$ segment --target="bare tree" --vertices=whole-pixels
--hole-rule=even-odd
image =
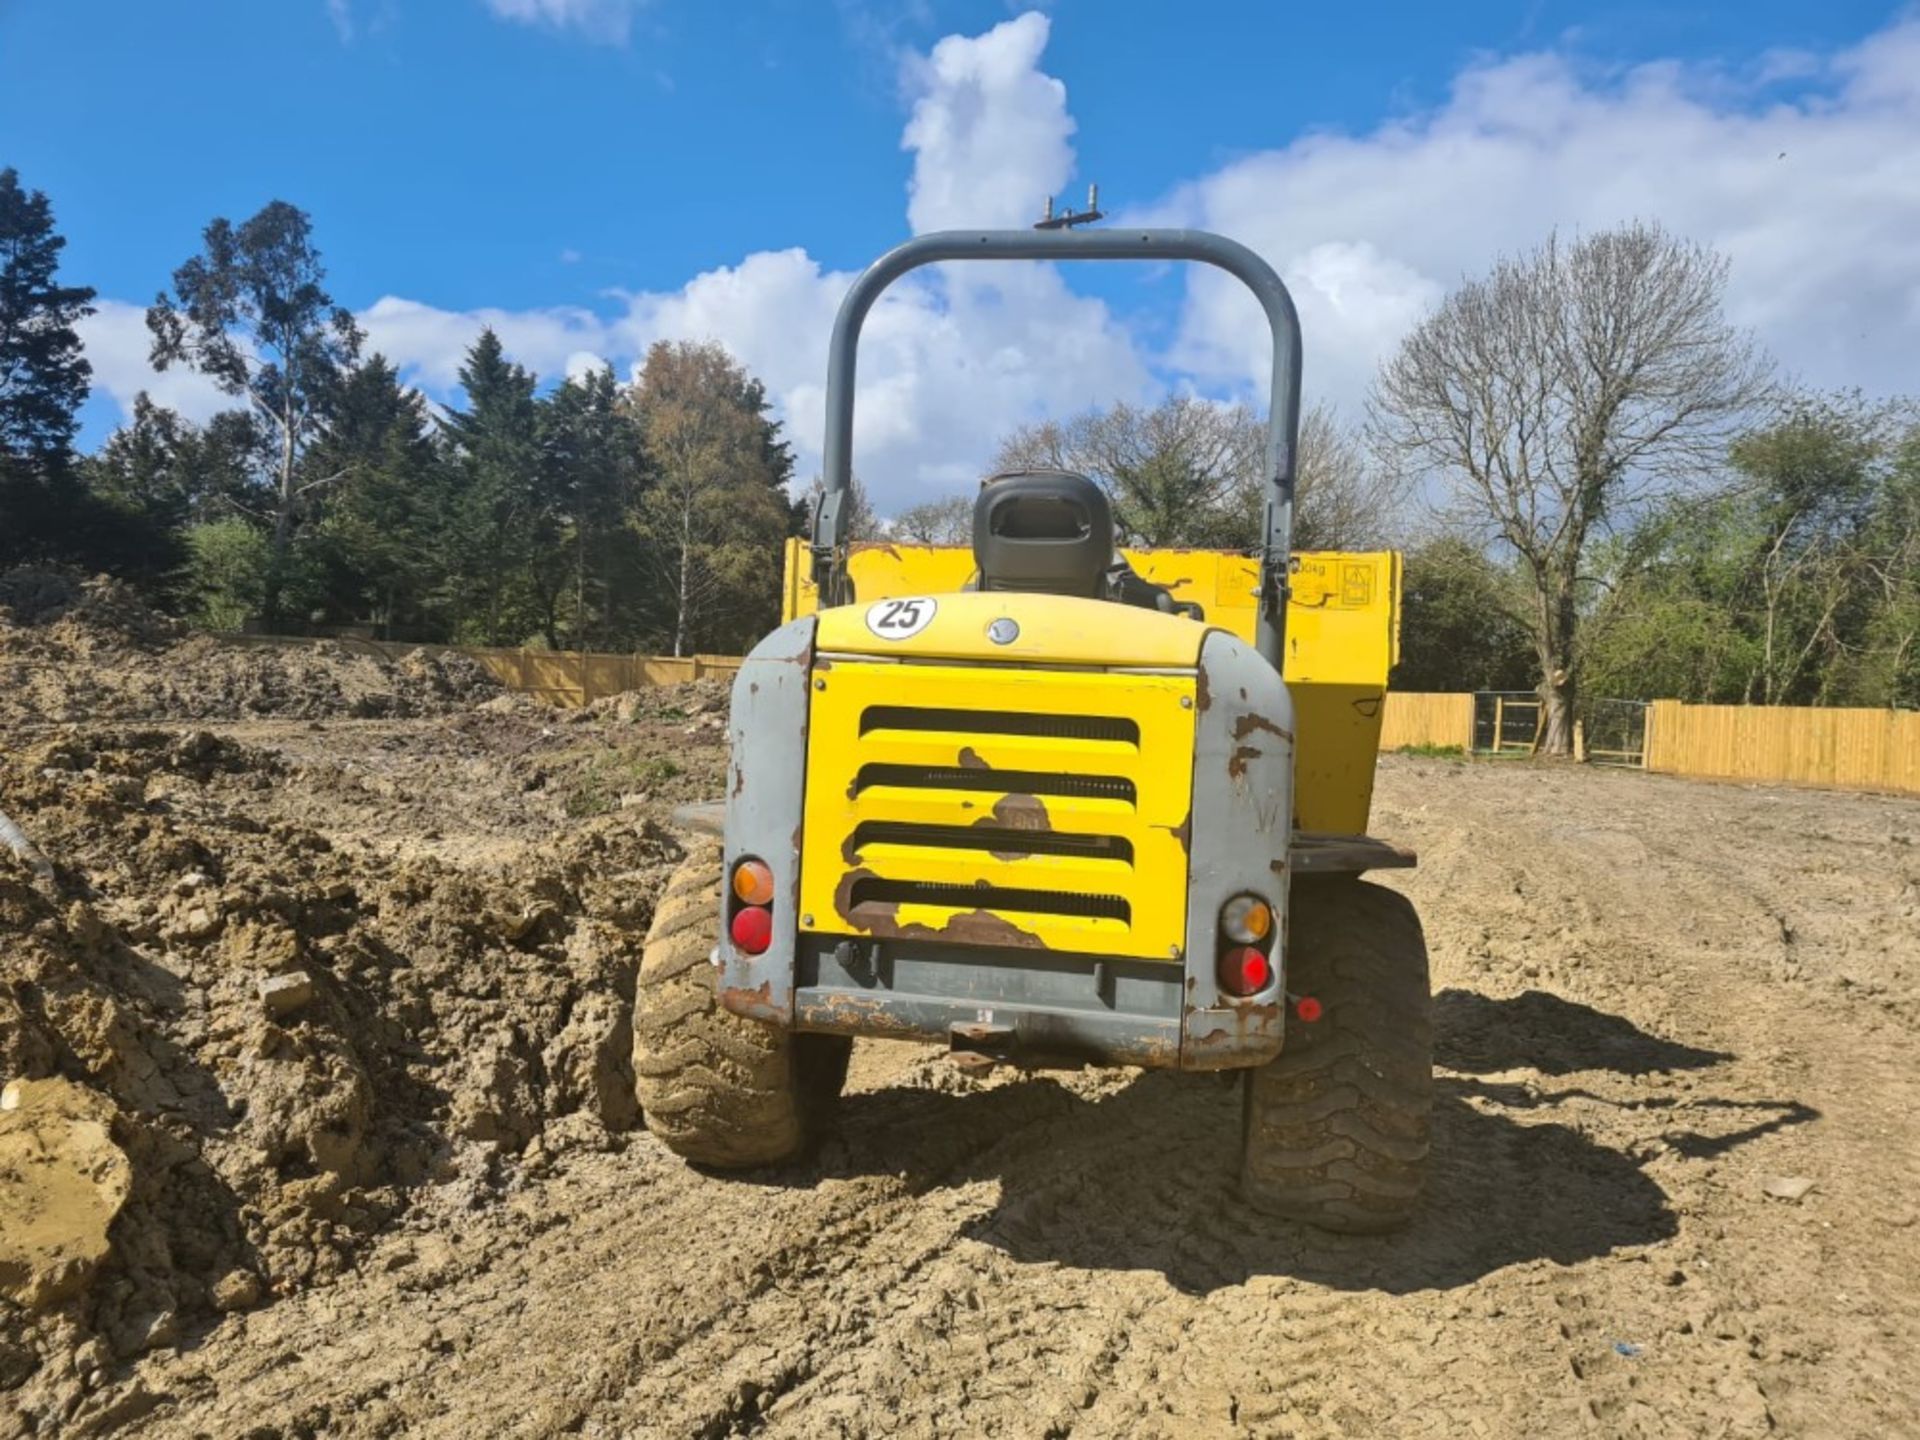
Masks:
[[[1212,525],[1250,473],[1258,473],[1263,452],[1261,427],[1246,407],[1222,407],[1191,396],[1176,396],[1146,410],[1121,403],[1108,410],[1093,409],[1062,424],[1051,422],[1022,427],[1004,440],[994,462],[997,469],[1052,468],[1078,471],[1102,483],[1112,498],[1116,522],[1127,541],[1151,548],[1207,543]]]
[[[1266,496],[1264,419],[1244,406],[1224,406],[1189,396],[1175,396],[1148,410],[1121,404],[1107,410],[1091,410],[1064,423],[1048,422],[1019,428],[1003,441],[995,461],[998,468],[1065,468],[1089,475],[1108,490],[1125,541],[1150,548],[1186,545],[1236,549],[1256,549],[1263,537]],[[1398,492],[1386,473],[1369,466],[1363,446],[1328,407],[1316,404],[1303,415],[1299,438],[1296,499],[1296,542],[1303,548],[1356,549],[1380,542],[1389,532]]]
[[[924,502],[904,509],[890,523],[890,533],[912,543],[940,546],[966,545],[971,543],[974,502],[971,496],[953,496],[937,501]]]
[[[1728,324],[1722,306],[1727,262],[1710,250],[1669,235],[1658,225],[1638,222],[1563,245],[1555,236],[1529,255],[1499,262],[1489,276],[1462,286],[1408,336],[1377,377],[1369,425],[1379,452],[1399,474],[1439,476],[1451,490],[1445,513],[1457,530],[1511,548],[1531,585],[1525,612],[1541,672],[1545,752],[1569,753],[1579,668],[1579,590],[1582,558],[1610,521],[1716,467],[1736,429],[1768,395],[1769,366],[1748,335]]]
[[[1371,464],[1363,438],[1341,422],[1335,410],[1323,403],[1314,403],[1302,415],[1297,452],[1294,547],[1301,550],[1362,551],[1404,539],[1406,527],[1399,518],[1408,487],[1397,470]],[[1232,526],[1214,542],[1254,549],[1263,533],[1266,492],[1265,464],[1257,464],[1238,480],[1230,507]]]

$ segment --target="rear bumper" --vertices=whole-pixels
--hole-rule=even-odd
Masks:
[[[1169,1068],[1181,1065],[1184,968],[1176,964],[1048,951],[993,951],[927,942],[803,935],[800,940],[791,1025],[800,1031],[913,1039],[949,1045],[952,1049],[1037,1064],[1080,1061]]]

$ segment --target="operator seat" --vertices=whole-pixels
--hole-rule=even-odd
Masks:
[[[1037,592],[1095,598],[1103,595],[1105,575],[1114,562],[1114,526],[1110,504],[1104,492],[1088,477],[1059,469],[996,473],[984,483],[974,507],[973,548],[981,590]]]
[[[1085,475],[1063,470],[1006,471],[987,478],[975,502],[972,545],[978,575],[973,587],[983,591],[1016,591],[1096,598],[1204,619],[1200,607],[1176,602],[1169,591],[1138,576],[1115,549],[1115,527],[1109,500],[1102,489]]]

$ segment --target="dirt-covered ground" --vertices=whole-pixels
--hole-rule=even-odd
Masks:
[[[1252,1216],[1233,1195],[1238,1095],[1214,1079],[1112,1071],[973,1079],[916,1046],[861,1044],[837,1132],[808,1165],[740,1180],[689,1171],[646,1134],[633,1110],[625,1012],[642,932],[679,847],[665,819],[678,800],[718,793],[723,694],[700,686],[560,713],[508,697],[446,706],[439,716],[32,724],[0,753],[0,802],[56,866],[54,885],[0,858],[0,1078],[67,1079],[108,1100],[125,1198],[107,1253],[27,1308],[0,1298],[0,1434],[311,1435],[1903,1435],[1920,1431],[1920,803],[1514,764],[1385,759],[1375,829],[1420,848],[1422,868],[1389,879],[1420,904],[1434,955],[1441,1079],[1432,1197],[1406,1233],[1344,1241]]]

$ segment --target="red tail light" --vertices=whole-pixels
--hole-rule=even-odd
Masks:
[[[1218,969],[1218,978],[1223,989],[1237,997],[1251,996],[1267,986],[1271,981],[1273,972],[1267,956],[1257,949],[1248,946],[1231,948],[1222,955]]]
[[[1324,1012],[1322,1004],[1317,998],[1310,996],[1294,997],[1294,1009],[1297,1017],[1302,1023],[1312,1024],[1321,1019]]]
[[[759,955],[767,949],[771,941],[772,924],[770,911],[763,906],[749,905],[740,908],[733,917],[730,927],[730,935],[735,946],[745,954]]]

